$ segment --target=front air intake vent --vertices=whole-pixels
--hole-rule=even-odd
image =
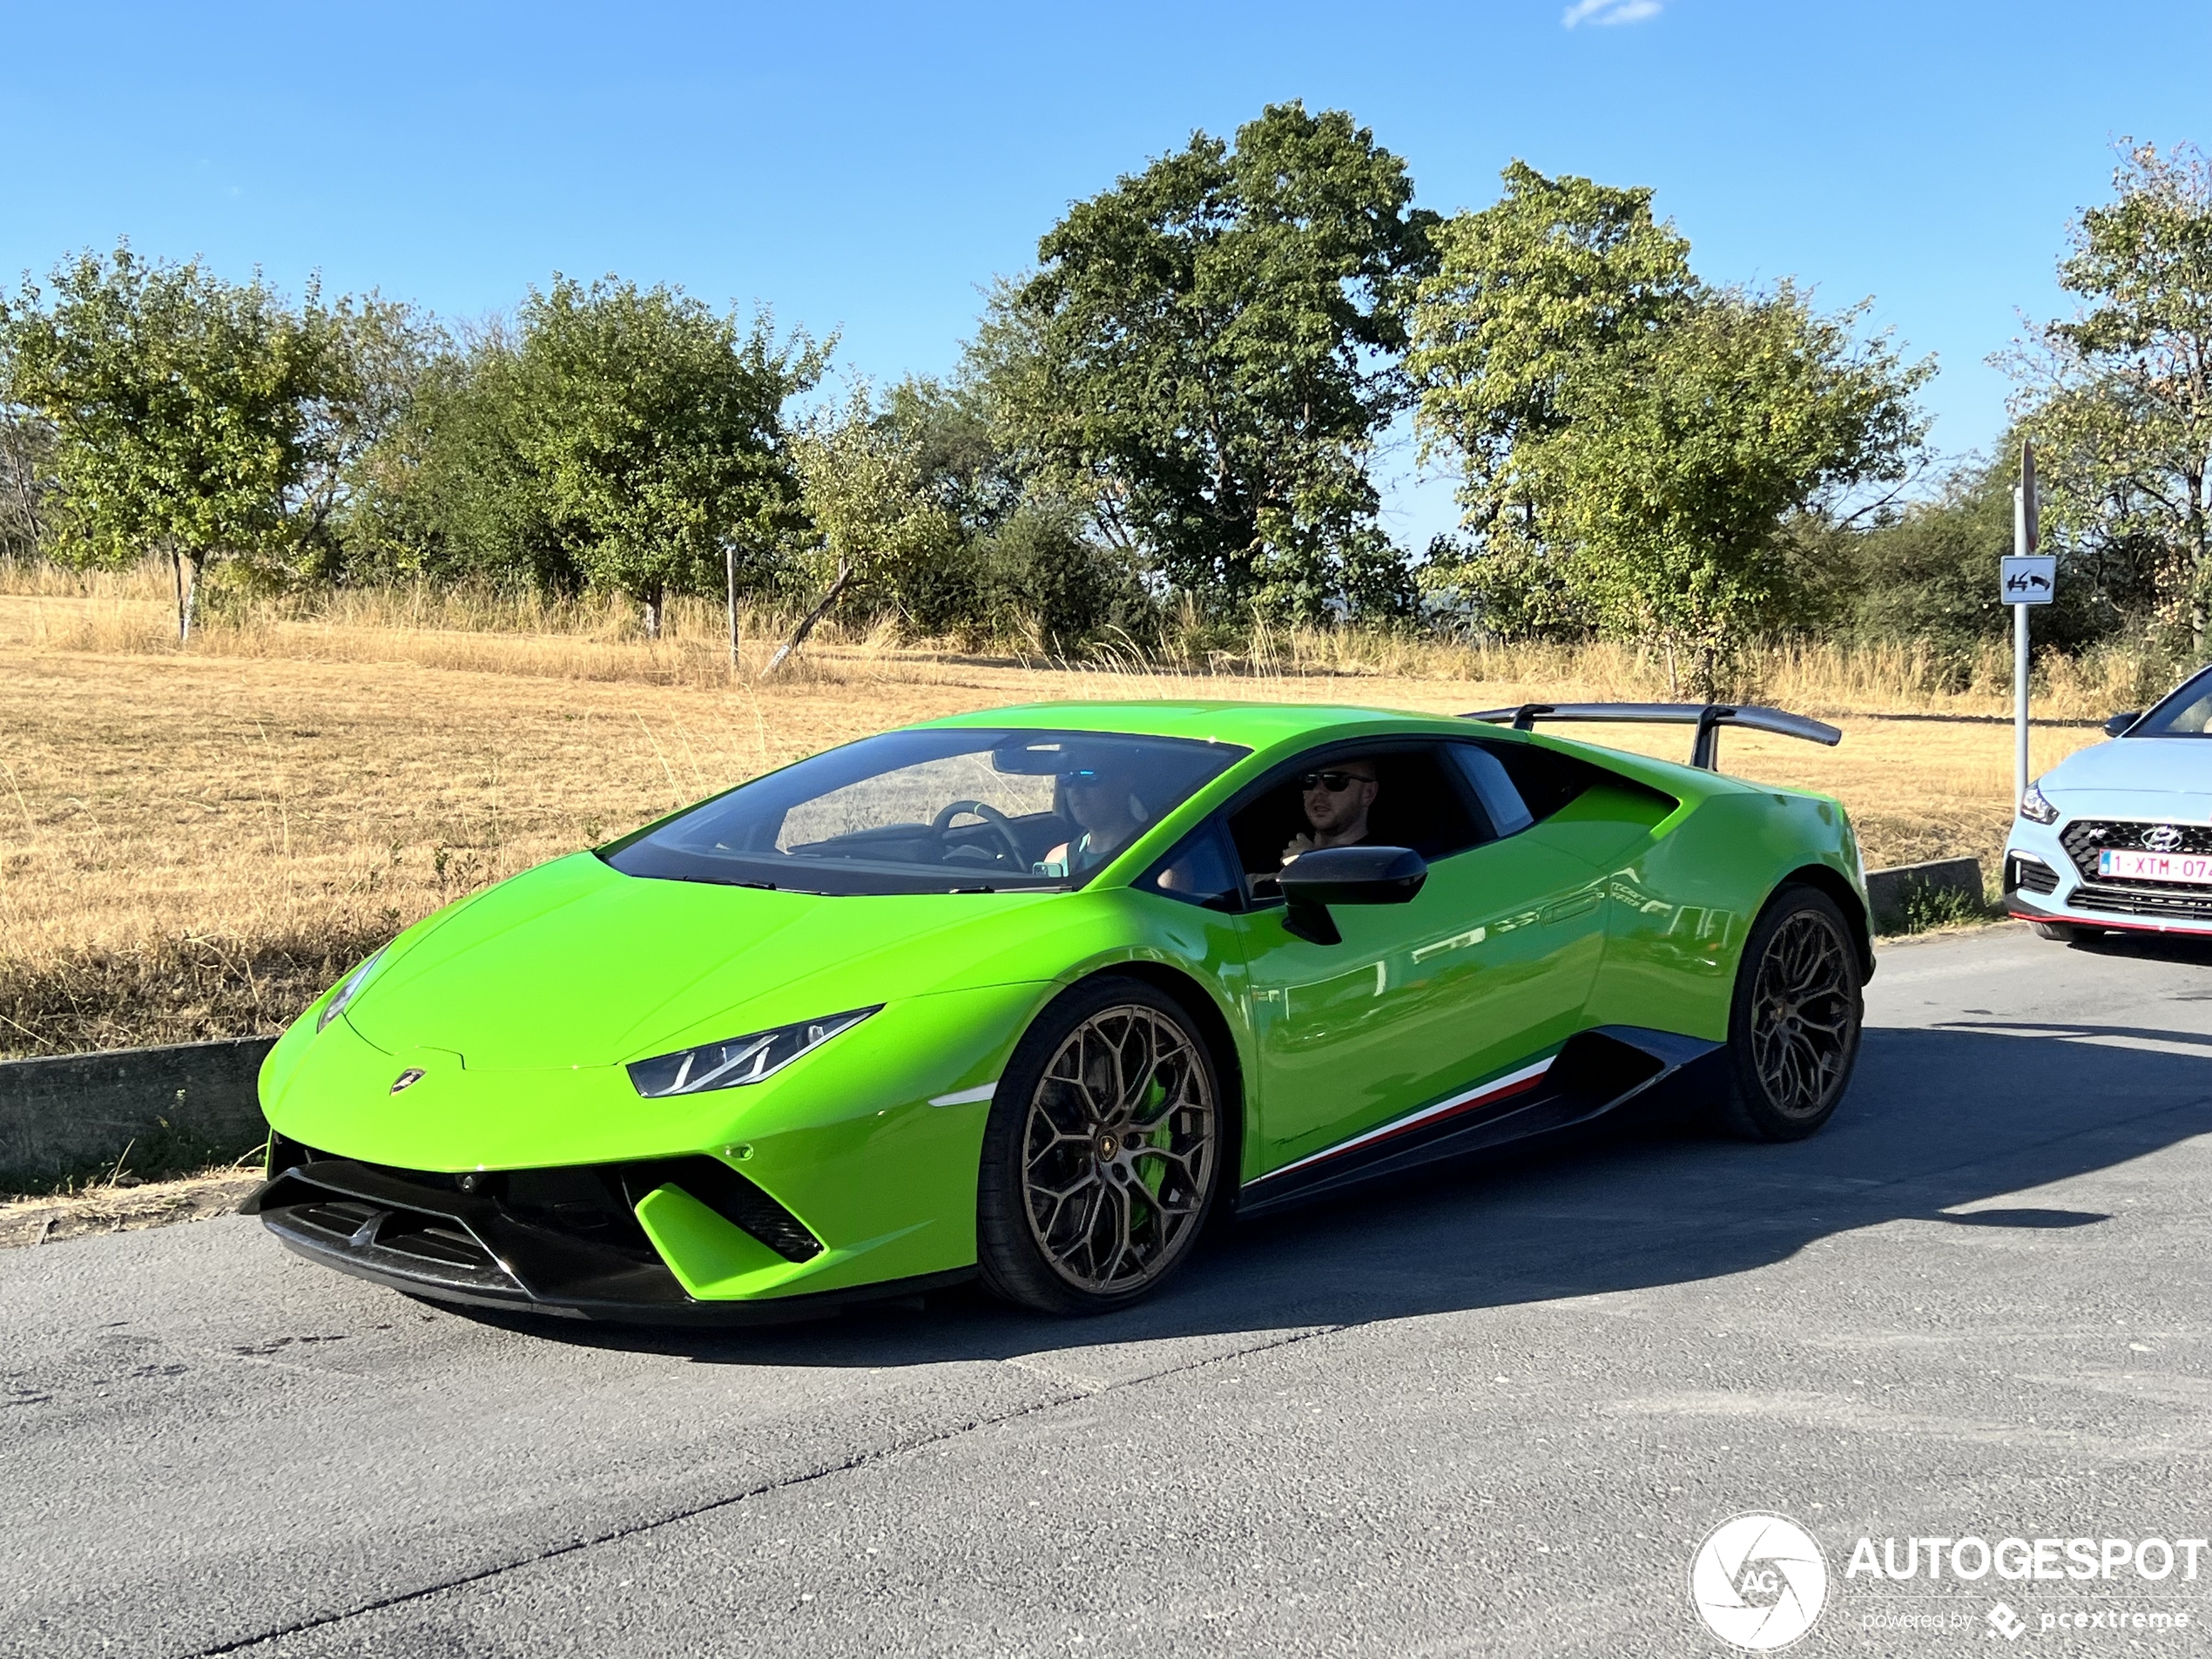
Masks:
[[[698,1156],[621,1165],[621,1177],[629,1202],[634,1205],[659,1186],[673,1184],[789,1261],[805,1262],[821,1253],[824,1245],[796,1217],[759,1186],[717,1158]]]
[[[2133,915],[2160,921],[2212,921],[2212,894],[2200,888],[2186,892],[2178,891],[2169,885],[2132,887],[2123,890],[2112,886],[2079,886],[2067,903],[2071,910]]]

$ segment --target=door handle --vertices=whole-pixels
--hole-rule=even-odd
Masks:
[[[1595,891],[1586,890],[1571,897],[1556,902],[1545,909],[1541,919],[1545,925],[1553,925],[1589,912],[1597,907],[1600,896]]]

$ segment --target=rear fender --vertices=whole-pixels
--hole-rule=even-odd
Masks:
[[[1711,795],[1677,819],[1633,860],[1608,876],[1607,953],[1588,1007],[1588,1023],[1648,1027],[1725,1042],[1737,965],[1752,925],[1775,891],[1791,880],[1805,880],[1833,894],[1864,938],[1865,901],[1857,888],[1856,845],[1840,805],[1815,796],[1739,787]],[[1871,972],[1871,949],[1862,944],[1862,970]]]

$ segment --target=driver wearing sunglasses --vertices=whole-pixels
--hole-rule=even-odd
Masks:
[[[1304,773],[1298,779],[1309,832],[1295,835],[1284,849],[1281,860],[1286,865],[1307,850],[1364,843],[1369,837],[1369,813],[1379,790],[1374,762],[1356,758]]]
[[[1106,863],[1143,829],[1149,815],[1130,778],[1096,768],[1079,768],[1060,773],[1057,792],[1062,815],[1074,823],[1079,833],[1051,849],[1044,860],[1032,867],[1035,873],[1080,877]]]

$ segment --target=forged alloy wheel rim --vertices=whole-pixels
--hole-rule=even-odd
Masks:
[[[1056,1274],[1081,1290],[1117,1294],[1140,1288],[1163,1274],[1191,1242],[1217,1150],[1215,1102],[1204,1061],[1191,1040],[1175,1022],[1149,1007],[1125,1004],[1092,1015],[1066,1037],[1045,1069],[1028,1108],[1022,1143],[1025,1208],[1033,1238]]]
[[[1851,1043],[1853,979],[1849,945],[1829,919],[1816,911],[1799,911],[1784,923],[1767,946],[1754,987],[1752,1038],[1753,1062],[1770,1103],[1787,1118],[1808,1118],[1825,1108],[1842,1081]]]

